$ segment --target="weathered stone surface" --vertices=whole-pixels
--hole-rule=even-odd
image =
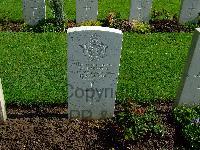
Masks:
[[[45,19],[46,13],[46,11],[45,0],[23,0],[23,17],[26,24],[31,25],[32,25],[32,26],[37,24],[37,23],[43,19]]]
[[[68,100],[69,118],[91,119],[95,119],[108,118],[113,117],[114,113],[115,99],[115,95],[117,84],[117,80],[119,69],[121,49],[122,47],[122,32],[119,30],[106,27],[92,26],[94,27],[85,26],[68,29]]]
[[[200,10],[200,0],[182,0],[181,5],[179,20],[179,23],[183,24],[187,22],[197,23],[198,21]]]
[[[149,21],[151,17],[151,16],[152,0],[131,0],[131,7],[129,21],[136,20],[143,22],[149,22]]]
[[[86,21],[95,20],[93,21],[97,20],[98,10],[98,0],[76,0],[76,22],[79,23]]]
[[[181,84],[180,89],[177,96],[177,104],[181,105],[184,104],[192,105],[193,104],[200,104],[200,66],[199,68],[200,60],[200,28],[197,28],[193,36],[192,46],[191,47],[188,56],[188,61],[185,68],[184,73]]]
[[[0,121],[5,121],[7,118],[5,106],[5,104],[3,92],[1,81],[1,78],[0,81]]]

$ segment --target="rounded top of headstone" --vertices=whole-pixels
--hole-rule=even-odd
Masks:
[[[67,33],[79,31],[90,31],[88,30],[95,31],[99,31],[112,32],[120,34],[122,34],[122,31],[117,29],[107,27],[97,26],[80,26],[82,27],[78,27],[68,28]]]

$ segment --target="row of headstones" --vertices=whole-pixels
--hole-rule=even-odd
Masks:
[[[45,1],[46,0],[23,0],[23,14],[25,22],[26,23],[30,25],[36,25],[40,20],[45,19],[46,12]],[[98,0],[76,0],[76,22],[78,23],[91,20],[97,20],[98,10]],[[152,0],[131,0],[131,7],[129,21],[136,20],[145,22],[149,22],[151,16]],[[200,0],[182,0],[180,15],[179,20],[180,23],[183,24],[187,22],[197,22],[198,20],[199,15],[200,11]]]
[[[69,118],[94,119],[108,118],[113,117],[114,113],[115,100],[116,94],[117,81],[119,70],[121,53],[122,45],[122,32],[119,30],[106,27],[86,26],[70,28],[68,30],[68,47],[67,51],[68,61],[68,74],[68,110]],[[197,28],[195,31],[191,48],[188,57],[188,61],[183,79],[183,83],[181,86],[180,91],[178,95],[178,104],[200,104],[200,66],[199,68],[200,60],[199,58],[200,54],[200,28]],[[0,81],[0,120],[5,120],[6,118],[5,104],[3,94],[2,86]]]

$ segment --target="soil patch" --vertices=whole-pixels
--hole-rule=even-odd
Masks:
[[[12,32],[34,32],[38,33],[47,32],[64,32],[69,28],[75,27],[81,25],[76,24],[75,20],[69,20],[63,24],[65,25],[59,27],[59,26],[54,19],[48,19],[40,22],[38,25],[33,27],[28,25],[24,24],[24,22],[20,20],[18,21],[6,20],[1,20],[0,23],[0,32],[5,32],[3,31]],[[150,20],[149,24],[150,26],[150,30],[148,31],[152,33],[159,32],[191,32],[195,30],[195,28],[199,27],[200,24],[199,23],[195,25],[185,25],[185,26],[178,23],[177,19],[170,20],[168,19],[164,19],[162,20]],[[103,27],[109,27],[119,29],[123,31],[124,32],[133,32],[131,28],[131,24],[128,20],[124,20],[120,19],[121,20],[115,20],[115,24],[112,26],[110,26],[109,20],[105,19],[98,21],[101,22]],[[88,24],[88,26],[92,25],[93,24]]]
[[[176,144],[179,137],[176,131],[176,127],[173,121],[171,113],[172,109],[172,102],[160,103],[162,102],[156,104],[157,111],[161,116],[166,127],[167,127],[167,131],[163,137],[161,138],[153,135],[149,135],[139,141],[128,141],[124,140],[123,136],[123,132],[115,122],[114,119],[111,119],[92,121],[68,120],[67,115],[67,106],[65,105],[44,106],[40,107],[34,106],[26,106],[28,107],[11,105],[7,106],[7,112],[8,118],[5,123],[1,122],[0,125],[0,150],[17,150],[30,149],[41,150],[45,149],[57,150],[72,149],[76,150],[81,149],[126,149],[143,150],[150,149],[148,150],[159,149],[161,150],[166,149],[170,150],[175,149],[181,149],[181,145]],[[116,105],[116,110],[115,114],[120,112],[122,105]]]

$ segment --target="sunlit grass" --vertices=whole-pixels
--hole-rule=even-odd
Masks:
[[[67,49],[66,34],[50,33],[42,33],[38,34],[34,33],[16,33],[0,32],[0,77],[2,80],[4,90],[5,98],[8,103],[13,102],[26,103],[30,103],[38,101],[42,102],[57,103],[66,102],[67,98],[67,80],[66,76],[67,56]],[[138,101],[146,101],[160,99],[166,100],[175,98],[183,66],[191,41],[191,34],[187,33],[158,33],[142,35],[131,33],[124,33],[123,38],[123,46],[117,96],[118,100],[122,100],[126,98],[131,98]]]

